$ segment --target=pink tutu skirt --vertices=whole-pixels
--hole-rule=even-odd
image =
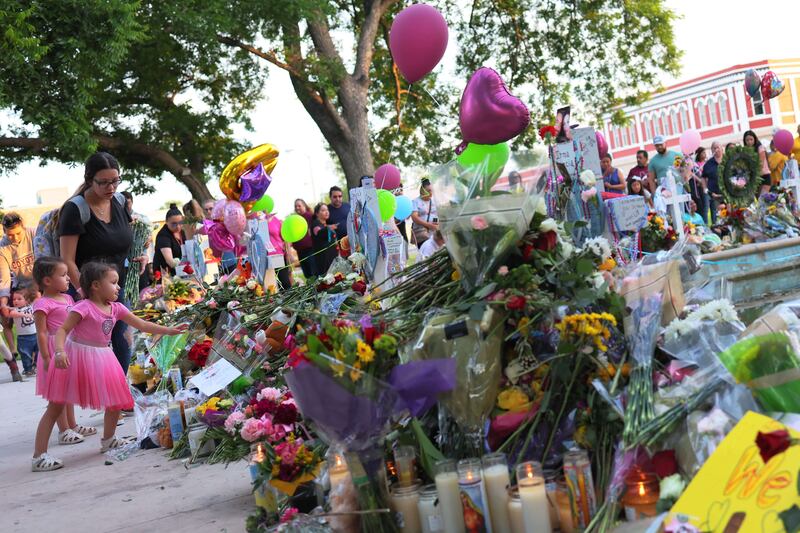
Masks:
[[[67,369],[56,368],[52,361],[48,371],[46,393],[44,397],[54,403],[72,404],[91,409],[129,409],[133,407],[133,401],[127,379],[110,347],[96,347],[74,341],[68,338],[64,347],[70,364]]]

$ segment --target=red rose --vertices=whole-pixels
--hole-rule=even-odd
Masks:
[[[339,282],[345,279],[345,275],[340,272],[337,272],[334,276],[335,281],[338,282]]]
[[[660,479],[663,479],[678,472],[678,464],[674,450],[665,450],[655,453],[651,460],[652,465],[655,472]]]
[[[526,299],[522,296],[516,295],[510,297],[506,302],[506,308],[509,310],[521,310],[525,308],[526,304]]]
[[[554,138],[557,136],[557,132],[556,128],[552,125],[545,125],[539,129],[539,134],[541,139],[546,141],[547,134]]]
[[[200,367],[204,367],[205,366],[213,343],[209,340],[204,340],[206,341],[196,343],[190,350],[187,357],[191,362]]]
[[[364,295],[366,291],[367,287],[365,282],[361,280],[356,280],[352,285],[352,290],[362,295]]]
[[[190,264],[186,263],[183,268],[184,273],[191,275],[194,274],[194,271]]]
[[[792,440],[787,430],[777,430],[772,432],[766,433],[759,432],[756,438],[756,443],[759,448],[760,453],[764,463],[768,463],[770,459],[774,456],[784,452],[791,446]]]
[[[531,255],[534,249],[533,245],[531,244],[525,244],[522,250],[522,254],[523,260],[527,261],[530,260]]]
[[[537,237],[533,244],[534,248],[543,251],[551,251],[556,248],[557,242],[557,235],[555,231],[547,231],[549,232],[542,233]]]
[[[282,424],[289,425],[295,423],[297,420],[297,410],[295,406],[289,403],[282,403],[277,408],[273,420],[273,424]]]
[[[154,272],[154,280],[156,281],[160,281],[162,276],[161,272],[162,271],[158,270]]]

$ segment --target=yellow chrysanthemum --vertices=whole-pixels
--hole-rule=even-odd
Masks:
[[[358,359],[365,363],[371,363],[374,359],[375,353],[373,349],[367,344],[360,340],[358,340],[356,350]]]
[[[497,404],[500,409],[512,412],[522,412],[528,410],[530,407],[530,400],[526,394],[520,389],[516,387],[510,387],[500,392],[497,399]]]
[[[604,271],[612,271],[617,265],[616,261],[611,257],[610,257],[604,261],[599,267],[599,270]]]

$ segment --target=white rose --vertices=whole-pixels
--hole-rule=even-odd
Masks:
[[[579,178],[581,183],[585,186],[589,187],[593,187],[596,183],[597,179],[594,172],[590,169],[586,169],[580,173]]]
[[[542,196],[537,204],[536,209],[536,213],[547,216],[547,207],[544,199]]]
[[[257,285],[257,283],[255,279],[251,279],[247,281],[246,285],[249,290],[255,290]]]
[[[674,474],[661,480],[660,485],[659,497],[662,499],[672,499],[677,500],[681,495],[686,485],[686,483],[679,474]]]
[[[335,278],[333,274],[327,274],[327,275],[323,277],[323,282],[326,284],[331,285],[335,283]]]
[[[548,219],[543,220],[539,227],[539,232],[544,233],[552,231],[556,231],[558,227],[556,221],[551,218],[546,218]]]
[[[574,252],[574,247],[572,243],[567,240],[563,240],[565,241],[561,241],[561,250],[563,258],[568,258],[572,256]]]

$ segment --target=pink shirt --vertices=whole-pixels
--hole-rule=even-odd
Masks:
[[[78,314],[83,318],[72,331],[71,336],[78,342],[82,341],[99,345],[108,345],[111,340],[111,333],[116,322],[131,312],[122,304],[118,302],[111,303],[111,314],[106,313],[90,300],[86,299],[79,302],[72,307],[71,312]]]
[[[46,317],[47,333],[53,336],[65,321],[69,312],[74,304],[73,298],[67,294],[61,294],[64,301],[60,301],[44,296],[36,300],[33,305],[34,316],[36,312],[43,312]]]
[[[282,222],[276,215],[271,215],[268,219],[268,225],[271,243],[275,251],[269,255],[284,255],[284,242],[281,236],[281,230]]]

